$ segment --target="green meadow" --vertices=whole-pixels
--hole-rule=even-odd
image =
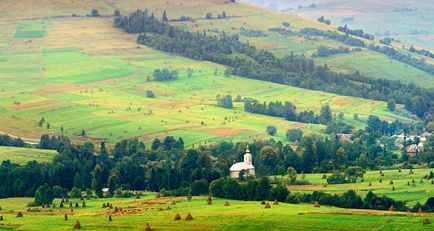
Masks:
[[[51,163],[53,158],[57,153],[57,151],[51,150],[33,149],[29,148],[7,147],[0,146],[0,163],[6,160],[10,160],[13,163],[21,164],[25,164],[30,161],[34,160],[40,163],[44,162],[48,163],[49,162]]]
[[[424,179],[424,176],[429,175],[430,171],[434,171],[434,169],[414,169],[414,174],[410,174],[409,169],[404,169],[400,172],[395,169],[393,170],[383,170],[384,177],[383,175],[382,177],[379,171],[367,171],[363,178],[363,182],[359,179],[357,183],[339,184],[328,184],[327,187],[324,187],[328,180],[322,178],[324,174],[310,174],[298,175],[297,179],[303,179],[309,182],[311,185],[289,185],[288,188],[291,192],[311,192],[315,190],[322,191],[333,194],[341,194],[350,189],[355,190],[360,196],[365,196],[367,192],[371,191],[376,194],[388,196],[396,200],[405,201],[410,206],[414,206],[417,202],[424,204],[428,198],[432,196],[434,192],[434,186],[431,181]],[[332,174],[326,174],[326,176],[330,176]],[[370,182],[372,186],[368,186]],[[280,178],[277,176],[276,180]],[[413,184],[413,179],[415,183]]]
[[[432,220],[432,214],[423,214],[395,212],[342,209],[324,206],[317,208],[310,204],[292,204],[280,203],[276,206],[270,202],[272,208],[266,209],[258,202],[252,202],[229,200],[214,198],[212,205],[207,205],[206,197],[194,197],[190,203],[184,198],[160,198],[156,199],[154,194],[148,194],[138,199],[128,199],[116,198],[87,200],[85,209],[79,199],[71,199],[72,203],[78,202],[80,208],[73,208],[72,212],[67,204],[65,209],[56,208],[46,209],[42,208],[42,212],[27,212],[26,204],[32,201],[32,198],[18,198],[0,199],[0,205],[3,209],[0,213],[5,218],[0,223],[0,230],[73,230],[74,224],[78,219],[83,230],[144,230],[145,224],[149,224],[152,230],[293,230],[431,230],[433,225],[422,225],[423,220],[428,217]],[[122,212],[115,213],[114,209],[102,208],[102,203],[110,203],[115,207],[122,208]],[[23,211],[23,218],[15,218],[18,211]],[[188,212],[192,215],[193,220],[184,220]],[[182,219],[175,222],[174,217],[178,212]],[[223,206],[227,200],[231,206]],[[63,219],[66,213],[69,220]],[[172,201],[176,201],[176,205],[172,205]],[[59,205],[60,200],[54,202]],[[111,215],[112,221],[107,218]]]
[[[279,129],[274,139],[285,141],[285,131],[290,128],[301,128],[307,133],[322,134],[325,126],[298,123],[271,117],[246,113],[241,102],[235,102],[235,109],[224,109],[216,106],[216,96],[230,95],[234,98],[239,95],[243,98],[254,98],[260,101],[292,101],[297,107],[298,111],[313,110],[318,114],[321,105],[330,104],[334,113],[344,112],[344,120],[358,128],[363,128],[368,115],[375,114],[388,121],[399,119],[407,122],[407,118],[387,111],[385,102],[381,102],[314,91],[238,77],[223,75],[226,67],[208,62],[197,61],[160,52],[135,44],[135,36],[126,34],[112,27],[110,18],[71,18],[67,19],[27,20],[17,22],[14,26],[29,31],[38,28],[45,31],[46,35],[37,42],[30,43],[13,37],[9,29],[0,34],[8,40],[9,48],[2,55],[4,61],[0,62],[0,79],[2,96],[0,100],[1,131],[32,140],[37,140],[42,133],[59,134],[63,126],[65,134],[77,140],[91,140],[98,142],[105,138],[111,144],[121,139],[136,137],[146,142],[169,135],[184,137],[187,145],[201,144],[223,140],[237,141],[255,139],[270,138],[265,131],[266,126],[274,125]],[[155,68],[168,68],[179,72],[179,80],[168,82],[148,81]],[[148,89],[154,91],[156,98],[147,98],[145,93]],[[191,76],[187,76],[187,67],[194,70]],[[359,114],[360,120],[353,120],[354,113]],[[42,117],[46,122],[41,126],[37,126]],[[110,36],[111,40],[103,39],[105,35]],[[87,30],[81,29],[82,25],[87,25]],[[80,136],[84,129],[87,136]],[[67,35],[61,32],[68,29]],[[69,38],[79,35],[75,40]]]

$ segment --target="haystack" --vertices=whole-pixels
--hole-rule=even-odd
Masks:
[[[212,199],[210,195],[207,200],[207,204],[210,205],[212,205]]]
[[[320,205],[317,200],[316,202],[315,200],[314,207],[320,207]]]
[[[267,202],[264,207],[266,209],[271,208],[270,204]]]
[[[144,230],[147,231],[151,231],[151,228],[149,224],[150,223],[146,223]]]
[[[392,190],[393,191],[395,191],[395,187],[393,185]]]
[[[107,206],[104,202],[102,205],[102,208],[106,208]]]
[[[277,199],[275,199],[273,203],[273,205],[279,205],[279,203]]]
[[[185,220],[192,220],[193,218],[191,214],[192,213],[188,213],[186,216]]]
[[[179,213],[178,212],[175,216],[174,220],[181,220],[181,217]]]
[[[421,207],[419,207],[418,212],[418,213],[422,213],[423,211]]]
[[[81,225],[79,221],[80,220],[77,220],[74,225],[74,229],[81,229]]]
[[[324,174],[323,173],[322,179],[327,179],[327,176]]]
[[[172,205],[176,205],[176,201],[172,201],[171,203]]]
[[[75,204],[75,208],[79,208],[79,205],[77,201]]]
[[[0,221],[3,221],[3,216],[0,216]]]
[[[388,210],[391,211],[395,211],[395,209],[393,205],[391,205]]]
[[[109,215],[109,221],[112,221],[112,217],[113,216]]]
[[[159,192],[158,193],[157,191],[156,198],[160,198],[161,197],[161,193]]]
[[[414,174],[413,169],[410,169],[409,174]]]
[[[261,205],[265,205],[266,203],[267,202],[263,201],[262,200]]]
[[[389,184],[392,185],[395,183],[391,180]]]
[[[229,202],[227,200],[224,205],[225,206],[230,206]]]
[[[424,225],[427,225],[431,223],[429,219],[427,218],[425,218],[423,222]]]
[[[16,217],[19,218],[23,217],[23,213],[21,211],[17,213]]]
[[[372,185],[371,181],[368,185],[368,186],[372,186]]]
[[[64,218],[65,221],[68,220],[68,215],[66,214],[65,213]]]

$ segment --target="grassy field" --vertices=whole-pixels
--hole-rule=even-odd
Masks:
[[[169,135],[182,136],[188,145],[223,140],[233,141],[266,138],[265,127],[273,124],[279,129],[275,139],[285,140],[285,129],[299,127],[307,133],[321,133],[325,126],[289,122],[282,119],[244,113],[242,103],[235,103],[235,110],[230,110],[216,107],[216,94],[249,97],[264,101],[292,101],[300,110],[313,110],[318,113],[321,105],[330,104],[334,113],[344,112],[346,122],[362,129],[369,114],[375,114],[386,120],[409,120],[387,111],[386,103],[307,90],[232,76],[228,77],[223,75],[225,67],[207,62],[196,61],[163,53],[135,44],[135,35],[126,34],[112,27],[112,17],[92,18],[84,17],[87,8],[98,8],[103,15],[112,14],[112,10],[117,7],[125,13],[133,9],[146,7],[156,12],[162,12],[161,2],[153,1],[145,4],[141,1],[125,1],[108,4],[112,1],[78,1],[74,3],[64,2],[69,12],[57,5],[44,11],[28,12],[26,8],[15,15],[16,21],[9,20],[1,21],[0,78],[0,131],[35,141],[42,133],[59,134],[63,125],[66,134],[77,140],[91,140],[98,142],[105,139],[112,143],[121,139],[138,137],[146,142]],[[253,7],[247,7],[236,10],[238,5],[203,2],[187,1],[183,3],[177,2],[164,6],[172,18],[187,14],[198,18],[208,11],[227,10],[228,14],[241,15],[227,20],[197,20],[197,27],[202,29],[218,27],[224,30],[233,23],[236,27],[246,21],[252,22],[249,26],[260,29],[287,21],[297,28],[318,25],[298,17],[272,13]],[[175,81],[162,83],[147,81],[154,68],[178,69],[180,77]],[[295,48],[301,43],[280,37],[279,43]],[[152,90],[157,95],[155,99],[146,98],[145,90]],[[37,125],[41,117],[47,121],[41,128]],[[314,49],[316,45],[306,44],[305,51]],[[187,76],[187,67],[195,71],[191,77]],[[0,5],[6,7],[20,7],[7,5],[10,1],[3,1]],[[362,120],[357,121],[352,118],[356,112]],[[87,132],[85,137],[80,136],[83,129]],[[71,13],[77,13],[79,17],[70,17]],[[196,8],[186,7],[199,4]],[[265,25],[263,17],[269,20]]]
[[[25,164],[30,161],[35,160],[39,162],[39,163],[44,162],[51,162],[53,158],[57,153],[56,151],[52,150],[33,149],[27,148],[8,147],[0,146],[0,163],[4,161],[5,160],[9,160],[13,163],[21,164]]]
[[[32,198],[18,198],[0,199],[0,205],[3,209],[0,213],[4,216],[4,221],[0,221],[0,230],[72,230],[74,223],[79,220],[83,230],[142,230],[147,222],[153,230],[292,230],[432,230],[432,225],[423,225],[422,221],[427,217],[432,220],[434,218],[432,214],[411,214],[398,212],[356,210],[342,209],[324,206],[317,208],[310,204],[301,204],[297,205],[281,203],[277,205],[271,205],[271,209],[265,209],[259,202],[229,201],[230,206],[223,206],[226,200],[214,198],[213,205],[206,205],[206,197],[194,197],[190,203],[184,198],[165,198],[155,199],[155,195],[149,194],[139,199],[96,199],[86,201],[87,208],[76,208],[71,212],[69,208],[61,209],[51,209],[41,212],[25,212],[27,203],[32,201]],[[102,203],[111,203],[115,207],[122,207],[122,212],[114,213],[113,210],[102,208]],[[193,220],[188,221],[184,220],[187,213],[191,213]],[[17,211],[23,211],[24,218],[16,218]],[[174,217],[178,212],[183,220],[175,221]],[[68,220],[64,221],[64,214],[68,214]],[[112,215],[112,222],[108,221],[108,215]],[[77,199],[72,202],[78,202],[81,207],[81,202]],[[172,205],[171,201],[176,201],[176,205]],[[59,199],[54,202],[59,204]]]
[[[434,194],[434,185],[431,184],[431,180],[427,180],[423,179],[424,176],[429,174],[430,171],[434,171],[434,169],[415,169],[413,174],[409,174],[409,169],[405,169],[400,173],[396,170],[383,170],[384,176],[382,177],[378,171],[368,171],[364,176],[364,181],[355,183],[345,184],[330,184],[326,187],[322,186],[327,183],[327,179],[322,179],[323,174],[305,174],[305,180],[309,181],[311,185],[291,185],[287,188],[292,192],[310,192],[317,190],[335,194],[341,194],[350,189],[354,190],[363,197],[367,192],[372,191],[377,194],[389,196],[394,199],[407,202],[407,205],[412,206],[418,202],[424,204],[428,198]],[[298,179],[302,179],[302,176],[298,174]],[[411,184],[414,179],[415,185]],[[393,180],[393,185],[389,183]],[[406,185],[410,181],[410,186]],[[370,182],[373,186],[368,186]],[[395,187],[395,191],[393,191],[392,187]],[[332,174],[327,174],[325,175],[329,176]],[[382,183],[380,183],[380,179],[382,179]]]

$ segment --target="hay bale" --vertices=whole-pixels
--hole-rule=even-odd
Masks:
[[[395,209],[393,205],[391,205],[388,210],[391,211],[395,211]]]
[[[224,205],[225,206],[230,206],[229,202],[227,200]]]
[[[146,223],[144,230],[147,231],[151,231],[151,228],[149,224],[150,223]]]
[[[419,207],[418,212],[418,213],[422,213],[423,211],[421,207]]]
[[[74,229],[81,229],[81,225],[79,221],[80,220],[77,220],[74,225]]]
[[[314,207],[320,207],[320,205],[317,200],[316,202],[315,200]]]
[[[409,174],[414,174],[413,169],[410,169]]]
[[[190,212],[186,215],[185,221],[186,220],[193,220],[193,218]]]
[[[389,184],[392,185],[395,183],[391,180]]]
[[[379,183],[382,183],[382,179],[380,177]]]
[[[113,216],[109,215],[109,221],[112,221],[112,217]]]
[[[369,187],[373,185],[372,184],[370,181],[368,185]]]
[[[175,216],[174,220],[177,221],[177,220],[181,220],[181,217],[179,213],[178,212]]]
[[[65,213],[64,218],[65,221],[68,220],[68,215],[66,214]]]
[[[0,221],[3,221],[4,220],[2,215],[1,217],[0,215]]]
[[[176,205],[176,201],[172,201],[171,203],[172,205]]]
[[[262,200],[261,205],[265,205],[266,203],[267,202],[263,201]]]
[[[159,192],[156,193],[156,198],[161,198],[161,193]]]
[[[18,218],[22,218],[23,217],[23,213],[21,211],[17,213],[16,217]]]
[[[279,205],[279,203],[277,199],[275,199],[273,203],[273,205]]]
[[[327,179],[327,178],[326,174],[323,174],[322,179]]]
[[[264,207],[266,209],[267,209],[271,208],[270,204],[267,202]]]
[[[425,218],[423,222],[424,225],[427,225],[431,223],[429,219],[427,218]]]

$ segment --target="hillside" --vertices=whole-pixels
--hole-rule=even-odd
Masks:
[[[300,110],[312,110],[319,114],[320,105],[329,104],[334,114],[344,113],[344,121],[362,129],[368,116],[374,114],[385,120],[391,121],[397,119],[408,121],[406,117],[389,112],[383,102],[332,94],[233,76],[223,76],[226,67],[213,63],[193,60],[165,53],[135,44],[136,36],[125,33],[113,27],[113,11],[119,8],[123,14],[139,8],[147,8],[157,15],[166,10],[170,18],[185,16],[200,18],[193,22],[176,22],[172,24],[196,31],[208,30],[210,34],[214,30],[239,33],[241,26],[264,31],[268,37],[240,37],[256,46],[269,50],[279,56],[293,52],[310,56],[319,45],[340,46],[338,42],[327,39],[306,41],[302,36],[284,37],[268,30],[271,24],[277,26],[289,21],[291,30],[298,30],[305,27],[328,28],[324,25],[297,17],[240,4],[226,4],[222,1],[209,1],[205,2],[185,1],[162,4],[158,1],[150,1],[145,4],[141,1],[73,1],[61,1],[53,5],[48,1],[31,1],[24,5],[2,0],[0,5],[3,29],[0,33],[0,79],[2,95],[0,102],[1,131],[28,139],[38,139],[41,133],[60,134],[62,126],[65,134],[77,140],[90,139],[97,142],[106,139],[111,142],[126,138],[137,137],[146,141],[167,135],[182,136],[187,145],[222,140],[243,140],[269,137],[265,132],[265,126],[274,125],[278,128],[276,140],[285,140],[285,131],[289,128],[301,128],[308,133],[322,133],[325,126],[292,122],[278,118],[246,113],[243,109],[243,104],[235,102],[235,110],[216,107],[216,95],[230,95],[256,99],[261,102],[278,100],[292,102]],[[385,56],[366,50],[348,58],[344,55],[314,60],[326,63],[338,70],[357,70],[363,73],[372,74],[379,78],[390,78],[419,83],[424,86],[431,86],[432,76],[413,67],[390,60]],[[155,68],[177,69],[179,73],[179,80],[166,83],[147,81]],[[224,11],[231,16],[224,20],[201,20],[206,12],[218,13]],[[93,8],[98,9],[102,17],[85,17]],[[146,98],[146,90],[152,90],[157,98]],[[188,78],[187,69],[193,69],[193,74]],[[359,114],[360,120],[353,119],[355,113]],[[44,123],[38,126],[38,121],[44,119]],[[38,11],[32,10],[38,4]],[[405,115],[406,110],[398,110]],[[373,72],[377,67],[382,70]]]
[[[318,112],[321,105],[327,103],[331,105],[334,113],[343,112],[347,121],[359,127],[363,127],[363,121],[371,114],[376,114],[387,120],[406,119],[386,111],[385,103],[312,91],[237,77],[223,77],[224,67],[207,62],[195,61],[163,53],[135,44],[135,36],[123,33],[112,27],[112,18],[66,17],[45,18],[58,13],[52,9],[41,18],[23,19],[6,25],[1,35],[3,42],[0,76],[3,97],[1,101],[2,119],[1,129],[5,132],[26,138],[38,138],[41,133],[59,133],[62,125],[67,135],[82,139],[80,135],[83,130],[87,131],[87,137],[96,140],[105,138],[112,142],[124,138],[138,137],[147,140],[167,135],[182,136],[190,144],[208,140],[232,139],[236,140],[261,137],[265,136],[265,126],[272,124],[278,126],[277,138],[283,140],[287,128],[300,127],[315,133],[320,132],[320,125],[307,125],[265,116],[251,115],[242,111],[242,103],[235,103],[236,111],[215,107],[216,94],[250,97],[265,101],[276,100],[291,101],[300,109],[312,109]],[[168,83],[146,82],[146,77],[151,75],[154,68],[171,68],[179,70],[180,76],[179,80]],[[145,97],[145,90],[153,90],[157,96],[154,100]],[[42,117],[50,124],[50,129],[46,129],[46,124],[40,127],[36,125]],[[186,70],[187,66],[195,70],[191,77],[187,77]],[[353,120],[354,113],[360,114],[361,122]],[[25,38],[17,37],[19,31],[27,32]],[[102,7],[101,14],[109,12]],[[219,70],[218,75],[214,76],[215,69]],[[9,81],[20,77],[21,81]]]
[[[359,28],[381,37],[391,37],[400,40],[409,45],[413,44],[419,47],[423,47],[434,50],[433,35],[434,21],[432,16],[434,11],[433,1],[423,1],[393,0],[379,1],[373,0],[351,1],[329,0],[318,0],[309,2],[303,1],[290,1],[274,0],[270,1],[248,0],[243,1],[291,14],[295,14],[315,20],[321,16],[331,20],[333,24],[342,25],[346,24],[355,28]]]

